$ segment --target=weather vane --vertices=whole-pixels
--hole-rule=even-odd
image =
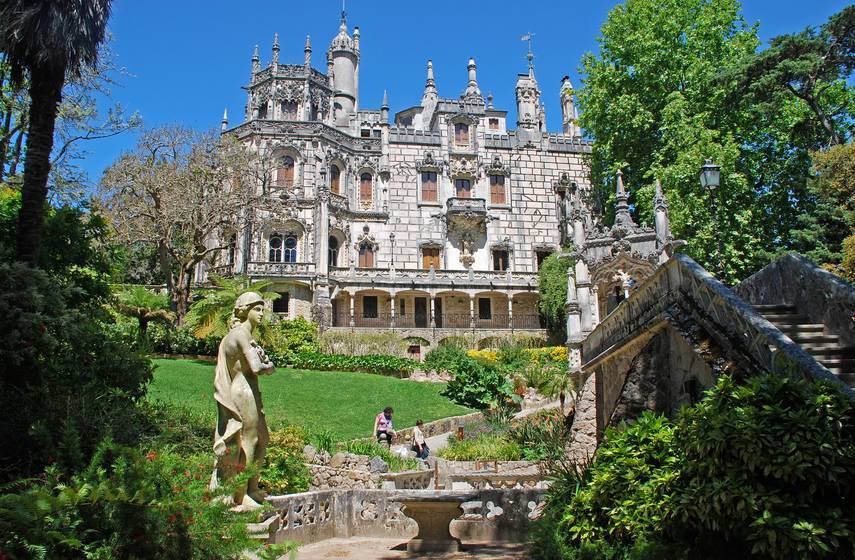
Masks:
[[[527,58],[529,62],[530,68],[533,64],[533,60],[534,56],[532,50],[532,40],[536,33],[529,32],[525,34],[519,39],[528,43],[528,49]]]

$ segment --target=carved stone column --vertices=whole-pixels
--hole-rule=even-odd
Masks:
[[[514,300],[513,298],[513,294],[508,294],[508,325],[513,334],[514,329],[513,314],[513,304]]]
[[[470,328],[474,330],[475,326],[475,296],[471,294],[469,299],[470,305],[470,320],[469,324]]]
[[[429,298],[429,318],[430,324],[431,329],[436,327],[435,320],[435,295],[431,294]]]
[[[349,324],[351,328],[355,327],[355,294],[349,294],[350,314],[350,320]]]
[[[313,295],[312,316],[322,332],[331,326],[332,312],[332,305],[330,300],[329,279],[329,192],[328,187],[325,183],[325,172],[321,170],[321,184],[316,188],[317,196],[316,226],[315,261],[317,265],[317,275]]]

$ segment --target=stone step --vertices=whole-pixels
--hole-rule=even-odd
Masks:
[[[823,333],[826,327],[822,324],[803,324],[797,325],[789,324],[773,323],[777,328],[789,336],[791,332],[792,334],[801,333]]]
[[[812,355],[820,359],[825,357],[832,358],[855,358],[855,348],[842,346],[838,345],[818,346],[814,344],[801,344],[802,348]]]
[[[847,384],[851,387],[855,388],[855,370],[851,371],[843,372],[834,372],[840,380]]]
[[[790,314],[766,313],[762,313],[763,317],[773,324],[795,324],[793,325],[809,324],[810,320],[807,316],[795,313]]]
[[[835,373],[839,373],[845,371],[855,371],[855,359],[851,358],[823,358],[818,361],[827,368],[831,370],[834,368],[836,369]]]
[[[759,305],[754,305],[753,308],[762,314],[765,313],[796,313],[796,307],[791,305],[785,304],[761,304]]]
[[[799,344],[809,344],[820,345],[827,347],[830,345],[840,345],[840,340],[839,336],[820,333],[797,333],[789,334],[785,333],[795,342]]]

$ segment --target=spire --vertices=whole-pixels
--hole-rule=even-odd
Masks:
[[[427,63],[427,77],[425,86],[425,90],[431,89],[431,90],[435,91],[436,89],[433,69],[432,60],[429,59]]]
[[[226,130],[228,126],[228,119],[227,108],[225,108],[221,122],[221,130]]]
[[[665,198],[660,179],[657,176],[655,183],[655,189],[654,200],[653,204],[654,210],[667,210],[667,202]]]
[[[311,52],[312,54],[311,40],[309,34],[306,37],[306,42],[304,50],[305,57],[304,58],[304,63],[307,67],[311,65]]]
[[[278,33],[274,33],[274,39],[272,49],[272,64],[274,67],[278,65],[279,61],[279,54],[280,50]]]
[[[619,226],[634,227],[635,225],[629,210],[628,197],[624,187],[622,170],[618,170],[616,174],[617,179],[616,190],[615,213],[615,227]]]
[[[388,96],[388,92],[384,88],[383,98],[382,100],[381,109],[388,109],[389,107]]]
[[[354,26],[353,38],[354,50],[358,53],[360,46],[360,29],[357,25],[355,28]]]
[[[381,106],[381,123],[388,123],[389,119],[389,105],[388,94],[386,90],[384,90],[383,95]]]
[[[259,47],[258,45],[255,45],[252,58],[252,73],[255,74],[260,70]]]
[[[489,92],[487,98],[487,109],[494,109],[493,102],[493,96],[491,92]]]
[[[462,97],[465,99],[471,99],[477,101],[483,102],[483,98],[477,83],[477,67],[474,58],[470,58],[467,66],[468,72],[468,85]]]
[[[529,32],[522,36],[520,40],[528,42],[528,49],[526,57],[528,61],[529,75],[530,78],[534,78],[534,66],[533,61],[534,57],[532,49],[532,40],[536,33]]]

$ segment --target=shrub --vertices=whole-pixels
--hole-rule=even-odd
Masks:
[[[451,373],[456,369],[457,365],[467,357],[467,353],[465,349],[459,346],[448,344],[438,346],[427,353],[424,362],[424,367],[440,372],[446,372]]]
[[[498,360],[498,353],[493,350],[485,349],[483,350],[469,350],[465,353],[468,357],[490,364],[495,364]]]
[[[461,441],[453,439],[449,440],[449,446],[438,451],[439,456],[448,460],[463,461],[486,460],[497,460],[510,461],[523,459],[523,451],[517,443],[508,439],[503,434],[481,434],[474,439],[465,439]]]
[[[208,336],[204,338],[198,338],[193,334],[193,330],[190,326],[177,327],[154,324],[148,328],[148,337],[152,351],[159,354],[216,356],[221,338],[215,335]]]
[[[282,320],[270,325],[267,330],[265,347],[271,360],[278,366],[284,367],[295,362],[298,355],[308,353],[315,353],[319,352],[318,337],[318,328],[316,324],[309,321],[302,317],[298,317],[292,320]]]
[[[571,559],[583,543],[604,541],[626,552],[643,542],[656,543],[681,550],[684,556],[708,558],[850,558],[855,550],[855,408],[848,396],[828,382],[796,380],[767,373],[737,385],[731,377],[723,376],[700,404],[682,411],[675,424],[646,412],[631,427],[609,428],[594,460],[569,502],[550,498],[541,524],[552,526],[538,529],[538,547]],[[564,474],[551,492],[566,492],[576,477]]]
[[[516,398],[511,384],[506,376],[500,371],[496,367],[481,363],[471,358],[465,356],[453,369],[453,377],[441,394],[466,407],[481,409],[499,405]]]
[[[407,357],[408,343],[401,338],[399,334],[392,332],[362,333],[340,332],[327,331],[318,338],[320,352],[331,354],[358,355],[376,354],[400,357]]]
[[[314,352],[301,352],[294,356],[291,362],[294,368],[324,371],[346,371],[363,372],[379,374],[396,374],[402,377],[410,375],[420,364],[416,361],[392,356],[374,355],[352,356],[323,354]]]
[[[531,361],[540,363],[549,362],[566,362],[568,359],[568,350],[566,346],[549,346],[551,347],[534,348],[526,349],[526,353],[530,356]]]
[[[184,558],[188,559],[237,558],[248,550],[256,550],[262,545],[247,535],[246,527],[249,517],[231,513],[223,500],[209,496],[207,487],[211,468],[210,456],[199,456],[186,459],[162,450],[145,454],[106,441],[99,446],[88,467],[80,474],[68,480],[59,479],[55,470],[50,470],[45,478],[17,491],[0,495],[0,549],[4,558],[17,559],[44,558],[60,560],[86,558],[97,560],[120,558]]]
[[[262,471],[260,481],[261,486],[271,495],[277,495],[301,492],[308,490],[310,481],[310,474],[304,462],[303,451],[306,444],[304,436],[301,430],[295,427],[287,427],[283,429],[271,432],[265,459],[265,466]]]
[[[163,401],[144,399],[138,406],[143,418],[137,427],[141,433],[140,446],[150,449],[158,449],[167,448],[183,456],[212,453],[212,429],[216,422],[215,413],[205,414],[185,406]]]
[[[512,425],[507,433],[507,437],[519,445],[525,460],[545,461],[553,463],[561,459],[565,452],[566,446],[570,439],[570,431],[562,414],[554,410],[548,410],[527,417]]]

